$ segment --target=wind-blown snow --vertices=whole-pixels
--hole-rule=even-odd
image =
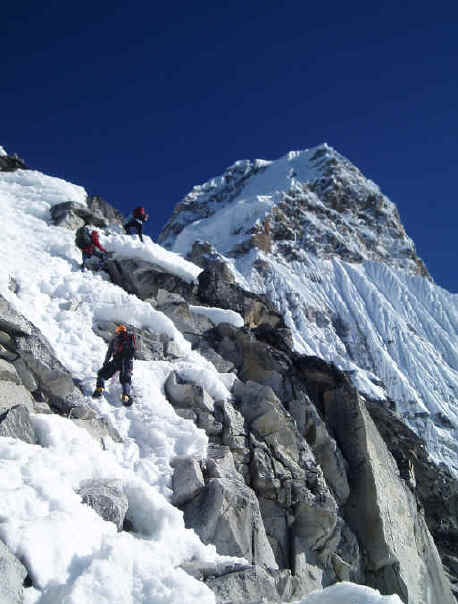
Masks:
[[[35,586],[25,590],[27,603],[47,604],[134,603],[152,604],[214,602],[213,592],[178,567],[193,558],[211,566],[230,559],[217,555],[213,546],[204,546],[193,531],[185,529],[181,512],[169,504],[173,458],[184,455],[205,457],[207,436],[190,421],[178,417],[164,395],[164,383],[172,369],[201,383],[213,396],[222,399],[229,396],[227,376],[218,374],[213,365],[198,355],[166,316],[108,281],[103,273],[80,272],[81,254],[74,245],[74,232],[50,224],[49,208],[56,203],[69,200],[86,203],[85,189],[36,172],[19,170],[11,173],[0,173],[0,219],[2,223],[0,293],[45,334],[59,358],[90,396],[107,347],[91,328],[97,321],[110,319],[163,333],[174,339],[182,356],[176,363],[135,361],[133,386],[136,403],[126,410],[120,403],[120,387],[115,378],[107,384],[106,396],[96,403],[88,396],[87,403],[109,418],[125,440],[105,451],[83,430],[68,420],[54,415],[33,417],[40,445],[30,445],[14,439],[0,438],[0,536],[12,551],[24,559]],[[92,509],[82,503],[76,491],[82,481],[91,478],[119,479],[129,502],[129,514],[135,533],[117,532],[113,524],[102,520]],[[194,280],[201,269],[146,239],[143,245],[132,236],[114,234],[102,236],[102,244],[120,256],[146,260],[190,282]],[[16,282],[15,294],[8,288],[11,278]]]

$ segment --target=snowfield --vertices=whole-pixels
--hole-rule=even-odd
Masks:
[[[169,503],[173,458],[181,455],[206,456],[207,436],[190,421],[178,417],[164,395],[163,384],[172,369],[204,385],[209,392],[221,400],[229,396],[230,377],[222,376],[190,347],[168,317],[104,279],[103,273],[80,273],[81,254],[74,246],[74,232],[49,224],[49,207],[68,200],[85,203],[86,195],[82,188],[37,172],[21,171],[0,174],[0,219],[2,224],[0,293],[47,336],[59,360],[80,380],[89,396],[94,387],[96,374],[103,361],[107,344],[92,331],[93,322],[103,319],[125,322],[173,337],[183,356],[176,363],[135,361],[133,385],[136,402],[129,410],[120,405],[120,386],[115,378],[108,383],[106,396],[96,403],[88,396],[87,402],[111,420],[125,441],[105,451],[82,429],[57,415],[35,415],[33,421],[39,435],[40,446],[0,437],[0,537],[14,553],[24,559],[36,586],[25,590],[27,604],[143,603],[148,604],[193,602],[214,603],[212,591],[179,568],[184,561],[199,560],[211,566],[233,559],[217,555],[214,546],[204,546],[194,532],[185,528],[181,512]],[[103,521],[92,509],[82,503],[76,491],[82,481],[91,478],[121,479],[135,523],[135,533],[118,533],[113,523]],[[191,283],[201,269],[146,239],[145,246],[129,235],[101,236],[102,245],[118,254],[154,262]],[[8,289],[13,279],[17,295]]]

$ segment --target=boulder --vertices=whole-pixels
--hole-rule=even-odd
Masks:
[[[52,405],[54,399],[64,398],[76,389],[70,374],[57,359],[50,344],[43,334],[24,317],[18,313],[6,299],[0,295],[0,329],[8,334],[10,340],[6,347],[9,351],[15,354],[14,361],[21,359],[26,369],[33,377],[40,390],[47,395]]]
[[[1,540],[0,542],[0,602],[3,604],[22,604],[24,596],[23,593],[23,584],[27,574],[27,570],[23,565],[9,550]]]
[[[234,480],[244,480],[238,472],[235,466],[232,453],[229,447],[213,444],[209,444],[207,452],[206,465],[206,475],[210,478],[226,478]]]
[[[279,398],[285,398],[284,386],[285,382],[285,376],[288,376],[291,365],[291,361],[286,354],[266,343],[258,340],[255,335],[255,330],[244,328],[240,329],[226,323],[221,323],[205,335],[209,343],[220,356],[233,364],[237,371],[239,379],[243,381],[251,381],[271,386]]]
[[[115,523],[119,531],[121,532],[128,507],[128,500],[122,489],[122,482],[115,480],[90,479],[81,483],[77,493],[82,497],[82,502],[90,506],[105,520]]]
[[[19,358],[13,362],[13,363],[21,382],[27,390],[33,393],[38,389],[38,384],[33,374],[27,367],[24,361],[20,358]]]
[[[214,407],[214,401],[202,386],[192,383],[182,382],[178,377],[175,372],[171,372],[165,384],[165,391],[168,399],[174,407],[192,409],[195,411],[199,410],[211,413]]]
[[[114,257],[106,262],[106,269],[114,283],[143,300],[157,297],[158,291],[162,289],[172,293],[176,293],[182,296],[190,303],[194,303],[195,299],[194,291],[195,285],[187,282],[175,275],[165,272],[163,268],[155,264],[138,259],[127,259]]]
[[[0,408],[0,436],[5,437],[10,437],[22,440],[31,444],[37,444],[37,439],[35,430],[31,422],[29,411],[24,405],[17,405],[8,409]]]
[[[86,206],[77,202],[69,201],[54,205],[50,209],[51,216],[53,223],[57,226],[62,226],[69,229],[74,230],[85,224],[92,225],[101,228],[108,226],[108,222],[102,214],[95,213]]]
[[[191,312],[189,305],[185,302],[173,302],[160,305],[158,304],[156,308],[167,316],[174,324],[177,329],[182,332],[185,338],[193,344],[199,343],[203,333],[213,328],[213,323],[205,316]]]
[[[221,266],[216,267],[210,266],[200,273],[198,277],[198,288],[197,295],[202,304],[221,308],[233,310],[241,314],[244,319],[246,325],[250,327],[256,327],[266,322],[274,327],[285,327],[282,316],[276,311],[266,297],[248,292],[226,278],[221,272]]]
[[[0,382],[5,381],[10,382],[17,385],[22,384],[14,364],[4,359],[0,358]]]
[[[198,338],[193,348],[195,350],[214,365],[218,372],[223,373],[228,373],[234,371],[234,363],[225,359],[212,348],[207,341],[201,338]]]
[[[184,518],[186,527],[194,529],[205,544],[212,543],[220,554],[243,557],[251,564],[255,564],[268,568],[277,568],[274,556],[266,535],[259,508],[258,502],[254,492],[241,481],[232,480],[225,478],[211,478],[207,484],[193,500],[184,506]]]
[[[259,565],[256,565],[251,568],[216,577],[206,579],[205,582],[212,590],[215,593],[217,604],[260,604],[263,602],[280,602],[274,577]]]
[[[21,385],[8,381],[0,381],[0,408],[7,409],[19,405],[26,407],[30,411],[34,411],[34,404],[33,399],[29,391]]]
[[[173,493],[172,501],[175,506],[180,506],[192,499],[204,488],[205,484],[199,462],[193,458],[186,457],[182,458],[175,458],[172,463],[174,470],[172,482]]]

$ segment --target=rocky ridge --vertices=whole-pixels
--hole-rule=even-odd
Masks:
[[[168,316],[199,353],[223,373],[232,373],[231,400],[214,400],[200,384],[171,371],[164,386],[167,397],[178,414],[195,422],[207,435],[210,442],[206,459],[177,457],[174,462],[174,503],[183,510],[186,525],[196,531],[205,543],[214,543],[219,553],[244,557],[247,563],[214,569],[190,563],[183,569],[207,583],[220,603],[285,602],[339,581],[350,580],[376,587],[383,593],[397,593],[405,603],[453,603],[453,597],[428,525],[437,537],[442,555],[454,582],[457,553],[454,538],[457,505],[456,482],[444,471],[435,467],[424,453],[424,445],[413,432],[408,432],[392,410],[363,399],[344,372],[322,359],[292,351],[293,338],[282,317],[266,298],[245,290],[230,275],[230,270],[218,254],[204,253],[206,267],[193,285],[155,265],[114,255],[106,267],[114,283],[141,298]],[[27,418],[30,414],[56,412],[83,426],[104,447],[104,440],[121,438],[85,401],[84,393],[55,355],[44,335],[2,298],[0,308],[1,405],[0,428],[13,438],[40,440]],[[104,519],[115,522],[119,530],[131,530],[135,523],[118,483],[81,484],[81,495]],[[179,357],[173,341],[152,332],[138,331],[141,342],[140,358],[161,361]],[[192,310],[196,304],[223,307],[239,312],[246,326],[239,328],[224,322],[217,324]],[[26,570],[15,560],[8,574],[9,603],[19,601]],[[448,502],[439,509],[444,492],[437,487],[431,500],[432,476],[452,490]],[[76,228],[69,216],[73,208],[55,208],[54,215],[62,217],[61,226]],[[114,324],[99,321],[93,328],[100,336],[108,338]],[[11,552],[4,553],[0,560],[11,560]],[[447,528],[438,522],[438,513],[445,519]]]

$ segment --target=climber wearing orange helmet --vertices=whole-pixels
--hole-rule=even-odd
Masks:
[[[136,337],[134,333],[130,333],[124,325],[120,324],[115,328],[115,335],[110,342],[108,349],[102,368],[98,371],[97,378],[96,388],[93,394],[93,398],[98,398],[102,396],[105,380],[110,378],[119,370],[119,379],[122,386],[122,401],[125,406],[129,406],[133,403],[130,391],[132,378],[133,364],[136,348]]]

